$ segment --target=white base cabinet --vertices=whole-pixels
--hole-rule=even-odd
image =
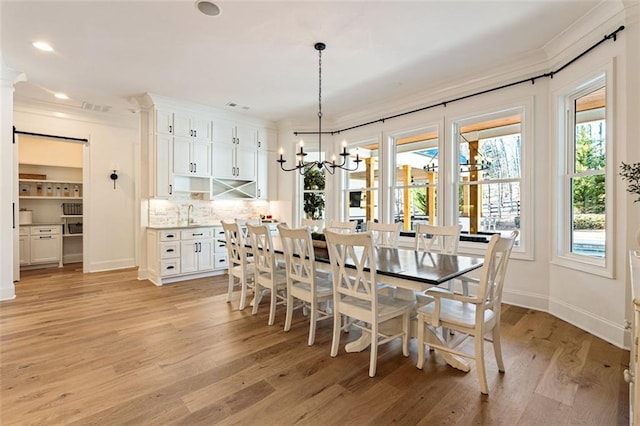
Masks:
[[[217,248],[217,235],[224,234],[221,227],[192,227],[188,228],[156,229],[147,228],[147,278],[158,286],[169,283],[224,273],[227,267],[226,256],[223,263],[216,252]]]
[[[20,266],[26,266],[59,263],[61,258],[61,244],[60,225],[39,225],[37,226],[22,226],[20,229]]]

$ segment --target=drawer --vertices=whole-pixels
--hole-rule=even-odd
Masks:
[[[194,228],[187,230],[182,230],[180,234],[181,240],[209,239],[213,238],[213,228]]]
[[[161,276],[167,276],[176,275],[180,273],[180,259],[168,259],[161,262]]]
[[[30,232],[31,235],[34,236],[41,235],[45,235],[60,234],[61,228],[61,226],[57,225],[53,225],[55,226],[32,226]]]
[[[213,227],[214,237],[216,239],[220,239],[224,240],[225,239],[225,235],[224,230],[222,227],[215,227],[214,229]]]
[[[217,254],[226,254],[228,253],[226,245],[226,243],[218,238],[219,239],[214,239],[214,252]]]
[[[180,232],[177,230],[163,230],[165,231],[160,231],[160,241],[178,241],[180,238]]]
[[[163,259],[180,258],[180,244],[179,240],[174,242],[164,242],[160,244],[160,258]]]
[[[224,269],[228,268],[228,256],[225,254],[220,254],[216,253],[214,256],[214,269]]]

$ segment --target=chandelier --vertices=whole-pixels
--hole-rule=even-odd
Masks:
[[[284,167],[286,161],[283,157],[283,149],[280,150],[280,157],[277,161],[283,171],[293,171],[297,170],[302,176],[314,168],[322,171],[325,170],[334,175],[336,168],[348,171],[354,171],[358,169],[359,165],[362,161],[357,153],[354,162],[356,166],[352,169],[348,167],[348,161],[350,154],[346,148],[346,144],[343,145],[343,149],[339,156],[343,158],[338,164],[334,155],[331,161],[323,160],[309,161],[305,161],[304,157],[308,155],[304,150],[303,143],[301,140],[300,145],[300,150],[296,153],[297,163],[295,167],[289,168]],[[325,43],[317,42],[314,47],[318,52],[319,76],[318,115],[318,132],[293,132],[296,136],[300,134],[312,134],[314,133],[318,135],[318,152],[322,153],[322,96],[322,52],[326,47]]]
[[[460,173],[466,173],[482,171],[488,170],[492,165],[492,161],[484,156],[479,154],[474,157],[473,162],[468,159],[459,162]],[[422,167],[425,172],[437,172],[438,164],[434,163],[436,155],[437,157],[437,151],[430,157],[428,164]],[[469,144],[469,142],[461,132],[459,135],[463,140]]]

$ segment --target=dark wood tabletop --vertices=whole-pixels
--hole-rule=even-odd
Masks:
[[[416,251],[412,249],[395,248],[377,248],[375,252],[376,264],[376,274],[383,276],[392,277],[399,280],[410,281],[427,285],[438,285],[483,266],[483,258],[460,255],[452,255],[429,252]],[[326,249],[315,247],[316,261],[328,264],[329,260]],[[282,245],[279,236],[272,237],[276,253],[283,253]]]

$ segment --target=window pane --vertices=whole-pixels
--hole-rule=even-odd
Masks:
[[[575,133],[574,148],[575,156],[574,169],[575,173],[581,173],[587,170],[603,170],[605,166],[605,148],[606,136],[605,119],[605,88],[603,87],[575,100]]]
[[[377,143],[372,143],[365,145],[360,145],[356,150],[357,154],[362,161],[356,171],[347,173],[347,182],[344,194],[347,211],[346,215],[348,220],[357,220],[359,229],[363,229],[367,221],[379,220],[378,209],[379,201],[377,188],[379,187],[379,147]],[[352,148],[351,153],[355,152]]]
[[[604,199],[605,175],[596,175],[593,176],[571,178],[573,214],[572,219],[571,249],[573,253],[603,258],[605,254],[605,208]]]
[[[462,232],[469,233],[477,233],[486,232],[493,233],[498,232],[507,235],[513,230],[520,228],[520,182],[499,183],[472,185],[461,185],[459,201],[459,220],[462,227]],[[474,200],[482,200],[481,209],[477,206]]]
[[[310,219],[319,219],[324,218],[325,202],[325,175],[323,170],[320,170],[315,167],[311,167],[303,177],[303,217]],[[320,157],[316,151],[309,154],[310,160],[318,160]]]
[[[437,219],[436,215],[437,209],[437,190],[435,186],[429,186],[427,187],[396,188],[395,193],[395,203],[394,222],[400,222],[405,225],[401,228],[404,231],[414,231],[417,223],[437,224]]]
[[[319,219],[324,218],[325,202],[325,192],[304,192],[304,210],[305,218],[310,219]]]
[[[436,197],[439,166],[438,131],[436,126],[424,130],[419,134],[398,138],[395,144],[396,148],[395,159],[396,172],[393,177],[394,181],[394,207],[392,211],[394,221],[402,223],[401,229],[406,232],[415,231],[415,223],[424,223],[437,224],[437,212]]]

